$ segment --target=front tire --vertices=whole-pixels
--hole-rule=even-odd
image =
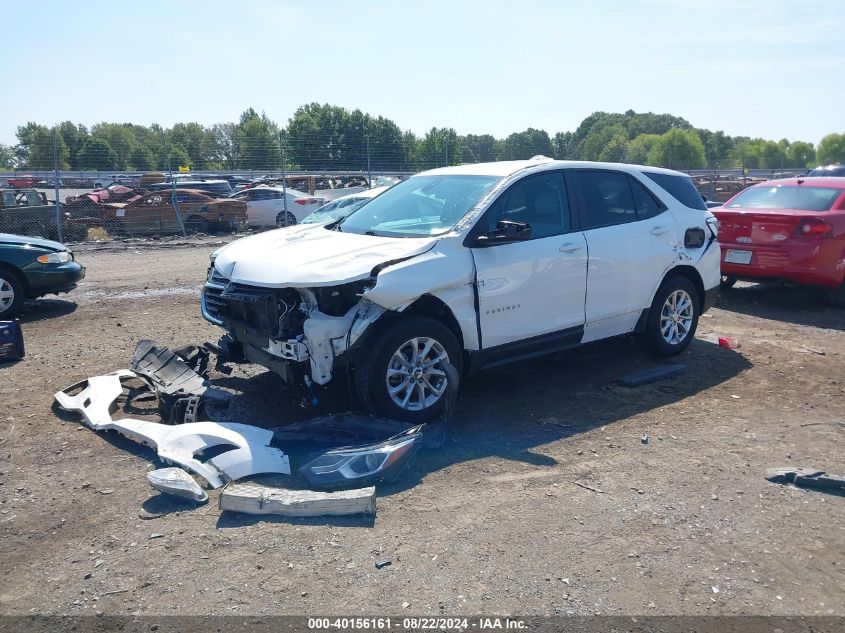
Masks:
[[[0,320],[6,320],[15,317],[19,312],[25,299],[23,285],[18,278],[16,274],[4,269],[0,269]]]
[[[646,321],[646,329],[640,337],[650,352],[657,356],[666,357],[677,355],[684,351],[693,340],[700,316],[700,300],[698,292],[690,280],[681,276],[674,276],[664,281],[656,293]]]
[[[359,400],[372,414],[411,423],[423,423],[433,419],[442,412],[446,402],[448,381],[443,366],[444,360],[460,369],[462,351],[454,334],[440,322],[424,316],[403,317],[386,327],[365,350],[354,372],[355,387]]]

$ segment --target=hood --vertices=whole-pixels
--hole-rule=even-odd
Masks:
[[[321,225],[297,225],[292,227],[273,230],[238,240],[224,247],[217,252],[214,266],[220,274],[234,282],[263,287],[312,287],[337,285],[366,278],[376,266],[394,260],[416,256],[431,249],[438,238],[396,238],[361,235],[328,230]]]
[[[61,243],[37,237],[29,236],[22,236],[10,234],[0,233],[0,244],[9,245],[19,245],[23,246],[27,245],[44,249],[60,251],[67,250],[65,246]]]

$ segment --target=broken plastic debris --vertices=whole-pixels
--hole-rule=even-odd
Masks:
[[[168,467],[152,471],[147,473],[147,478],[151,486],[160,492],[195,501],[202,502],[207,500],[207,494],[197,483],[191,475],[181,468],[173,467]]]
[[[172,423],[189,422],[196,421],[198,410],[205,401],[212,400],[223,403],[229,400],[230,394],[213,386],[193,369],[183,357],[168,348],[156,346],[152,340],[140,340],[136,347],[130,366],[132,370],[147,380],[159,396],[159,407],[165,420]],[[207,366],[207,357],[191,356],[190,347],[183,351],[200,370]]]
[[[95,430],[103,430],[112,422],[111,413],[113,404],[123,392],[121,379],[138,377],[134,372],[127,370],[119,370],[102,376],[95,376],[74,384],[54,394],[54,398],[60,407],[67,411],[80,413],[89,427]],[[66,393],[80,387],[84,387],[78,394],[71,396]]]
[[[797,486],[824,489],[831,489],[845,491],[845,476],[840,476],[829,474],[824,471],[811,468],[790,467],[768,468],[766,474],[766,479],[774,483],[782,483],[780,484],[792,483]]]
[[[739,340],[731,337],[719,337],[719,346],[726,349],[736,350],[741,348],[741,344]]]
[[[230,484],[220,494],[219,505],[221,510],[240,512],[251,514],[274,514],[303,517],[330,515],[351,515],[355,514],[376,515],[376,495],[374,487],[328,493],[322,492],[265,487],[251,484]]]
[[[273,436],[271,431],[257,427],[235,423],[200,422],[173,426],[133,419],[124,419],[112,422],[103,429],[114,430],[135,441],[155,448],[160,458],[169,463],[174,463],[205,478],[211,487],[216,488],[221,486],[228,480],[259,473],[272,473],[291,474],[288,456],[276,449],[266,450]],[[222,460],[225,452],[206,462],[201,461],[194,456],[209,447],[231,445],[235,454]]]

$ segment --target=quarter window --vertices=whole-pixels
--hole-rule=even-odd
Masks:
[[[631,186],[627,175],[620,172],[593,170],[579,170],[575,172],[579,182],[583,197],[583,203],[581,211],[581,228],[585,230],[629,222],[637,219],[637,208],[633,199]]]
[[[629,180],[638,219],[645,219],[653,217],[661,213],[665,208],[656,201],[653,195],[648,192],[644,186],[635,179],[629,177]]]
[[[525,222],[531,226],[531,239],[547,237],[564,233],[570,231],[570,219],[566,191],[562,172],[554,171],[526,177],[512,185],[495,201],[486,215],[486,231],[494,231],[500,220],[509,220]]]

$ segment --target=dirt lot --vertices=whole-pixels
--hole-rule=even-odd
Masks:
[[[213,245],[163,248],[144,246],[78,253],[88,268],[87,279],[71,297],[30,303],[23,317],[28,353],[26,361],[0,368],[0,609],[1,613],[138,614],[381,614],[845,614],[845,498],[765,482],[764,468],[794,463],[845,474],[845,312],[829,309],[810,292],[745,286],[729,292],[701,323],[698,338],[683,359],[688,371],[678,378],[634,389],[614,385],[613,378],[651,364],[628,338],[595,344],[558,357],[513,365],[464,383],[447,448],[419,455],[407,480],[380,490],[377,519],[292,520],[219,515],[214,491],[208,504],[193,511],[182,506],[152,521],[139,518],[140,510],[173,509],[152,493],[144,476],[155,454],[118,437],[100,435],[57,417],[51,409],[53,391],[82,378],[125,367],[138,340],[147,336],[172,346],[217,339],[218,331],[199,317],[197,295]],[[249,365],[222,382],[238,391],[231,420],[271,426],[307,415],[273,376]],[[743,344],[737,353],[716,346],[718,335],[736,336]],[[344,384],[318,410],[344,408]],[[373,563],[389,559],[392,564],[377,571]]]

